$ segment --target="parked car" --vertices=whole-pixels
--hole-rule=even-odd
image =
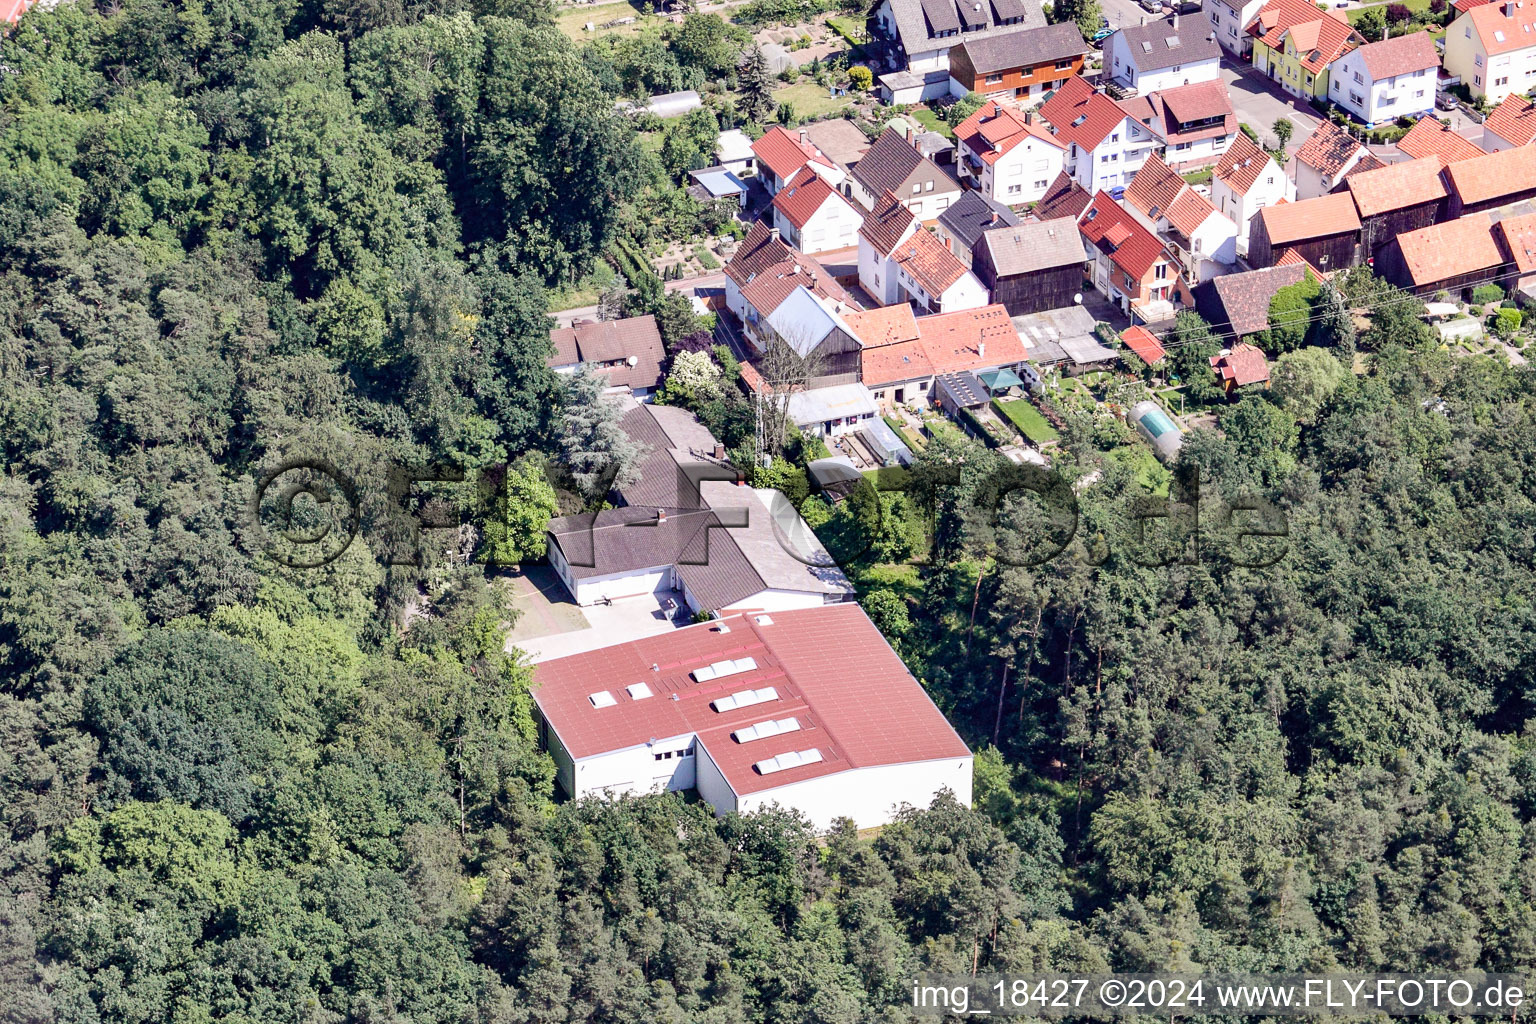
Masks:
[[[1458,106],[1456,97],[1449,93],[1443,93],[1437,92],[1435,99],[1435,106],[1441,110],[1448,111],[1455,109]]]
[[[1098,43],[1114,33],[1116,29],[1106,26],[1101,28],[1093,34],[1090,41],[1093,43]]]
[[[1161,0],[1138,0],[1139,6],[1151,13],[1160,13],[1163,6]]]
[[[1122,199],[1126,191],[1126,187],[1122,185],[1116,186],[1108,190],[1108,192],[1112,199],[1118,202]]]

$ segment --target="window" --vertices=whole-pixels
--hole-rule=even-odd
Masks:
[[[912,187],[912,193],[915,195],[922,193],[922,188],[921,183],[914,183]]]
[[[1193,143],[1185,142],[1175,144],[1175,152],[1182,152],[1190,149]]]
[[[1500,86],[1507,85],[1509,80],[1507,76],[1503,76],[1494,80],[1494,86]],[[1422,92],[1420,94],[1422,97]]]
[[[1484,67],[1484,61],[1482,55],[1478,54],[1480,55],[1475,55],[1474,60],[1475,66],[1480,67]]]
[[[1363,79],[1360,72],[1357,71],[1353,73],[1353,78],[1356,83],[1363,83]]]
[[[1054,66],[1056,70],[1067,70],[1072,67],[1072,63],[1071,59],[1057,60]]]
[[[1161,280],[1168,278],[1168,264],[1160,263],[1156,265],[1154,273],[1156,279]]]
[[[1379,106],[1386,107],[1396,104],[1396,97],[1391,95],[1383,95],[1379,101]]]
[[[1424,90],[1417,90],[1414,95],[1416,99],[1422,99],[1424,96]]]
[[[1001,84],[1003,80],[1004,76],[1000,74],[988,74],[985,79],[986,84]]]
[[[930,192],[934,189],[934,182],[930,180],[926,182],[924,190]]]
[[[1474,84],[1480,86],[1482,83],[1482,79],[1480,75],[1474,75]]]
[[[1275,180],[1273,175],[1269,175],[1267,178],[1266,184],[1273,185]]]
[[[1034,188],[1038,190],[1042,190],[1048,187],[1048,181],[1043,179],[1035,181]]]
[[[1111,134],[1110,141],[1114,143],[1118,143],[1120,141],[1120,137],[1118,132]]]
[[[1363,104],[1363,97],[1358,93],[1351,91],[1349,95],[1349,98],[1352,103],[1358,106]]]
[[[1228,31],[1229,36],[1236,37],[1237,35],[1237,30],[1235,25],[1229,26]]]
[[[1018,184],[1013,184],[1008,186],[1007,191],[1009,195],[1013,195],[1021,193],[1022,189],[1022,185]]]
[[[1171,73],[1177,73],[1181,71],[1182,67],[1181,65],[1174,65],[1171,69]]]
[[[1127,273],[1124,277],[1125,288],[1135,289],[1135,282]]]

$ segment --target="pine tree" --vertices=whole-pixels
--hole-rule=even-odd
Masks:
[[[751,120],[760,122],[766,120],[774,112],[776,105],[772,97],[772,73],[767,59],[757,44],[747,50],[739,81],[742,95],[737,108]]]
[[[589,499],[601,498],[612,486],[633,483],[643,451],[642,446],[630,439],[620,426],[621,410],[619,404],[606,398],[607,377],[584,366],[578,372],[567,377],[558,443],[562,463],[571,473],[577,485]]]
[[[1338,350],[1345,357],[1352,356],[1356,348],[1356,329],[1348,304],[1340,290],[1332,282],[1324,282],[1316,306],[1316,312],[1319,318],[1319,337],[1325,344]]]
[[[628,292],[627,282],[622,275],[618,275],[613,283],[606,288],[600,293],[596,314],[598,321],[610,321],[620,319],[625,298]]]

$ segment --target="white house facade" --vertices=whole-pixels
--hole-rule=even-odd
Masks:
[[[1221,50],[1213,39],[1203,17],[1186,18],[1175,15],[1169,19],[1120,29],[1104,40],[1103,57],[1105,72],[1109,79],[1124,88],[1145,93],[1219,79]]]
[[[1330,69],[1329,98],[1369,126],[1405,117],[1416,117],[1433,110],[1439,55],[1428,33],[1419,32],[1357,47],[1333,63]]]

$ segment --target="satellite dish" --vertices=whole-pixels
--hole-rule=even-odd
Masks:
[[[638,357],[634,355],[627,356],[626,362],[628,366],[633,367],[638,364]]]
[[[1083,296],[1080,292],[1074,294],[1074,304],[1081,304],[1083,300]]]

